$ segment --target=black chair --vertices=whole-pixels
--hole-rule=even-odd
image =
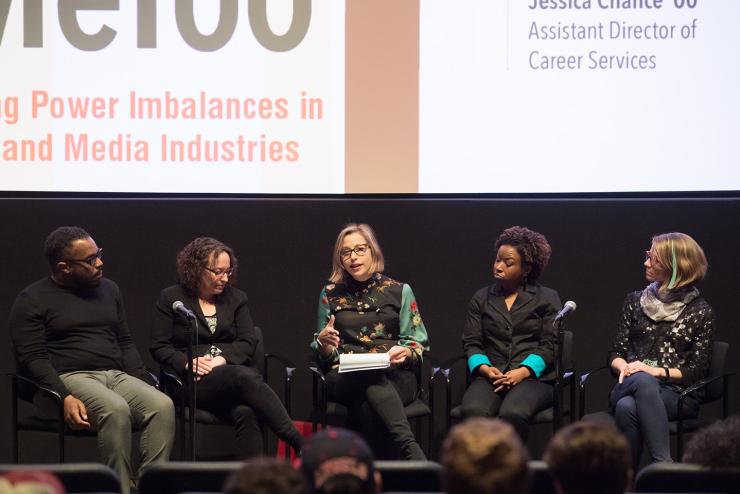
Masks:
[[[387,460],[379,460],[374,462],[374,469],[381,474],[383,491],[386,492],[437,492],[442,490],[442,466],[438,463],[431,461]]]
[[[637,474],[635,482],[635,491],[661,493],[670,492],[693,493],[719,493],[740,494],[740,469],[714,470],[697,465],[680,463],[654,463],[645,467]]]
[[[178,373],[170,368],[162,367],[161,381],[163,389],[170,396],[175,404],[177,416],[181,423],[182,439],[181,443],[182,447],[195,444],[196,436],[196,429],[189,428],[190,420],[190,409],[186,402],[186,396],[184,384]],[[251,365],[258,369],[266,382],[268,382],[270,362],[274,360],[282,364],[284,405],[289,414],[291,413],[291,389],[292,377],[296,367],[292,362],[283,357],[265,352],[264,341],[261,328],[255,326],[255,331],[257,338],[257,343]],[[234,423],[230,416],[217,414],[197,408],[195,414],[195,420],[196,424],[234,427]],[[263,441],[266,454],[268,447],[268,429],[262,425]],[[183,457],[193,460],[198,458],[190,458],[191,454],[183,452]],[[286,458],[290,451],[286,448]],[[186,438],[185,431],[189,432]]]
[[[60,394],[38,382],[19,373],[10,374],[12,395],[12,434],[14,462],[18,463],[20,455],[20,444],[19,435],[23,431],[55,433],[57,440],[57,454],[59,463],[65,463],[65,437],[96,437],[96,431],[70,429],[64,421],[64,411],[63,400]],[[52,410],[40,411],[34,402],[34,398],[38,392],[47,397]],[[149,372],[152,379],[158,384],[158,379],[153,373]]]
[[[69,463],[65,464],[27,464],[23,465],[11,464],[0,464],[0,474],[16,471],[41,471],[50,472],[56,475],[69,493],[120,493],[121,488],[118,476],[111,468],[99,463]]]
[[[531,424],[553,424],[553,432],[559,429],[563,417],[567,417],[571,423],[575,415],[575,370],[573,356],[573,332],[565,330],[563,334],[562,357],[563,369],[560,376],[556,380],[554,384],[557,397],[553,406],[539,411],[532,420]],[[453,370],[461,366],[465,366],[465,390],[471,382],[471,376],[467,366],[467,358],[463,353],[443,363],[437,371],[444,377],[446,386],[446,403],[447,431],[450,428],[452,421],[459,421],[462,417],[460,403],[453,407]],[[562,398],[562,391],[565,387],[569,389],[569,398],[566,403]],[[460,401],[463,396],[459,395]]]
[[[319,425],[325,430],[330,417],[335,421],[340,421],[347,418],[349,412],[347,407],[340,403],[328,400],[326,377],[320,364],[312,362],[308,365],[313,375],[312,392],[313,405],[312,416],[312,431],[317,432]],[[427,437],[427,445],[422,445],[428,457],[431,445],[434,426],[434,418],[429,404],[434,402],[434,386],[430,385],[427,392],[423,386],[425,369],[430,376],[430,384],[434,378],[434,372],[429,371],[429,366],[426,357],[421,364],[414,367],[418,386],[416,399],[404,407],[404,411],[409,422],[413,422],[414,433],[418,440],[420,433],[420,421],[426,417],[430,418]]]
[[[230,474],[242,467],[243,462],[230,461],[228,462],[171,462],[151,464],[141,472],[138,486],[140,494],[179,494],[185,492],[222,492],[223,484]]]
[[[679,459],[683,456],[684,442],[684,434],[692,432],[708,425],[717,419],[712,418],[684,416],[683,409],[684,400],[691,394],[703,389],[705,393],[699,407],[722,400],[722,419],[727,418],[729,411],[729,378],[731,374],[726,373],[726,362],[729,349],[729,343],[721,341],[715,341],[713,345],[711,359],[707,377],[686,388],[680,395],[678,401],[678,419],[669,422],[669,429],[671,434],[676,436],[677,455]],[[579,418],[586,416],[585,407],[589,380],[599,373],[610,371],[610,367],[603,366],[581,376],[579,385],[580,403]],[[588,414],[587,420],[596,421],[609,421],[613,420],[608,412],[603,411]]]

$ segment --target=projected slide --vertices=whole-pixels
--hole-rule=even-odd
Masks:
[[[309,0],[193,1],[6,1],[0,3],[0,189],[7,191],[55,191],[245,193],[344,192],[344,2],[313,2]]]
[[[740,2],[733,0],[465,0],[459,1],[423,0],[420,15],[420,131],[419,192],[563,192],[740,190]]]
[[[317,0],[0,0],[0,191],[264,194],[420,193],[535,193],[717,191],[740,191],[740,0],[423,0],[419,1]]]

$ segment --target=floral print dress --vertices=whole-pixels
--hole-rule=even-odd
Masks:
[[[399,282],[379,273],[375,273],[366,282],[358,282],[352,279],[346,283],[327,284],[320,294],[318,310],[318,320],[311,347],[322,362],[330,366],[338,363],[340,353],[367,353],[386,352],[396,345],[404,346],[411,349],[414,360],[420,360],[423,352],[429,350],[427,332],[419,312],[416,300],[410,286]],[[334,328],[340,333],[340,345],[332,354],[324,358],[319,352],[318,334],[327,324],[332,314],[335,316]]]

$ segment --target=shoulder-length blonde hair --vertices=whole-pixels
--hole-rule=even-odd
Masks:
[[[653,236],[651,248],[653,259],[670,273],[667,280],[663,281],[660,290],[674,290],[697,282],[704,278],[709,267],[704,252],[697,242],[691,236],[678,232],[671,232]]]
[[[343,267],[341,257],[341,251],[343,247],[344,238],[348,235],[354,233],[358,233],[363,236],[370,249],[370,253],[372,257],[370,268],[371,273],[383,272],[384,268],[384,257],[373,230],[368,224],[360,223],[351,223],[344,226],[337,236],[333,252],[332,261],[332,271],[329,278],[331,282],[335,283],[347,281],[350,276]]]

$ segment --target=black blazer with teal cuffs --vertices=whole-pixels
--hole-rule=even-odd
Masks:
[[[504,293],[499,285],[495,283],[477,291],[470,302],[463,334],[463,348],[468,359],[475,355],[485,355],[493,366],[504,372],[519,367],[531,353],[544,361],[545,367],[539,376],[539,380],[555,380],[554,367],[556,332],[553,326],[554,319],[561,307],[559,295],[555,290],[536,284],[526,284],[520,291],[510,311],[506,306]]]

